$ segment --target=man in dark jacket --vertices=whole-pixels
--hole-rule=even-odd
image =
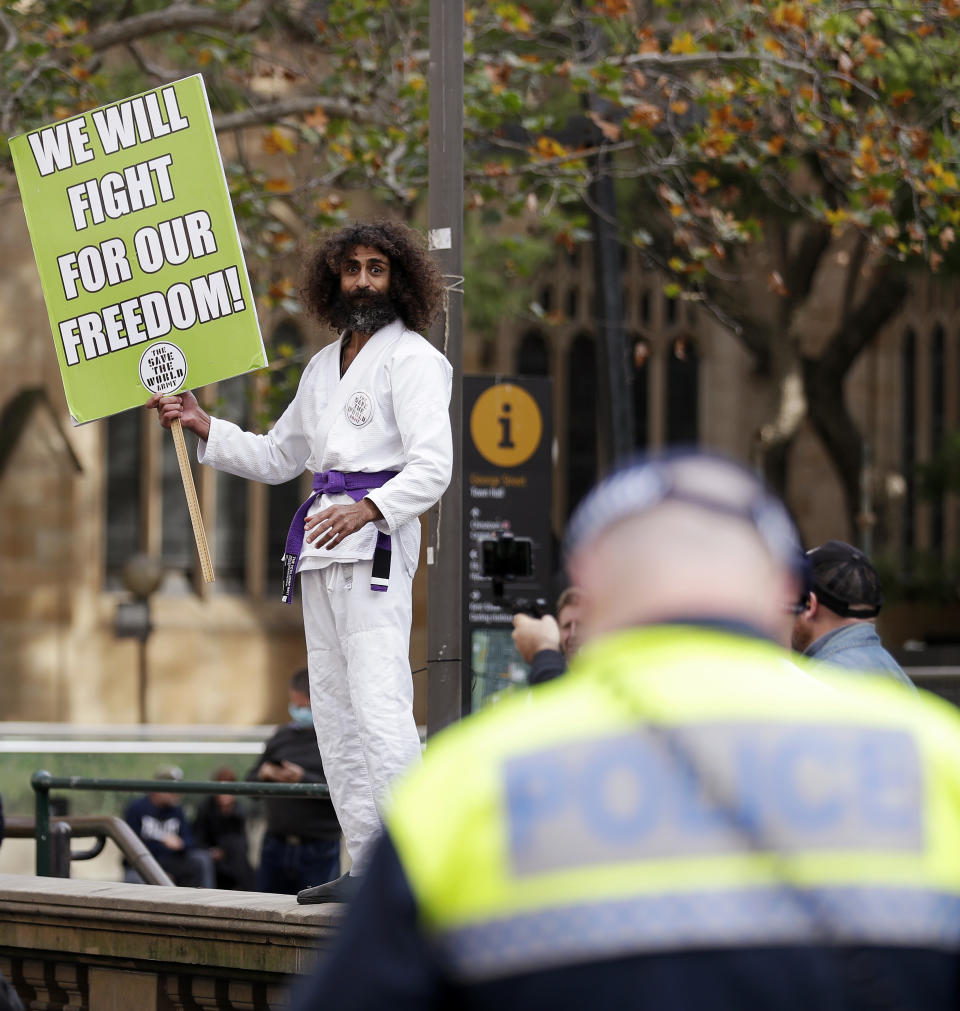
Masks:
[[[265,800],[267,821],[256,882],[258,891],[289,894],[338,878],[340,871],[340,826],[331,802],[328,798],[302,799],[270,797]],[[308,673],[305,668],[294,673],[289,684],[289,708],[291,722],[278,728],[266,744],[263,755],[245,777],[251,781],[298,783],[326,783],[311,712]]]
[[[191,828],[178,794],[167,789],[159,789],[130,802],[125,811],[124,818],[177,886],[212,888],[214,884],[213,866],[209,853],[205,848],[195,846]],[[155,774],[156,780],[175,782],[182,780],[184,774],[177,766],[163,766]],[[132,882],[140,881],[139,875],[131,868],[126,868],[125,879]]]

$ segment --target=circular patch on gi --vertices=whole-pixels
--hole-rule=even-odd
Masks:
[[[372,420],[374,413],[374,400],[366,391],[359,390],[354,392],[346,402],[344,410],[346,419],[355,427],[364,427]]]

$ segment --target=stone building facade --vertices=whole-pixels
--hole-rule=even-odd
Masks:
[[[279,556],[289,518],[308,488],[305,480],[267,489],[196,466],[195,478],[218,578],[207,586],[200,576],[172,441],[147,411],[133,411],[77,428],[71,427],[22,211],[16,200],[0,207],[0,720],[132,723],[138,718],[139,642],[115,635],[117,605],[128,598],[121,575],[129,556],[144,551],[162,559],[166,578],[151,602],[153,630],[146,645],[148,721],[230,725],[269,723],[284,717],[286,678],[305,658],[299,609],[278,603]],[[960,428],[960,322],[952,295],[928,278],[918,278],[907,306],[860,359],[848,381],[849,404],[873,451],[866,504],[880,516],[873,553],[901,568],[919,553],[947,560],[957,554],[960,520],[955,496],[931,503],[919,498],[911,472],[946,432]],[[715,319],[694,305],[664,297],[661,282],[630,255],[623,264],[638,449],[680,442],[709,446],[750,462],[760,429],[776,408],[772,392],[755,374],[749,354]],[[555,403],[554,531],[560,534],[570,509],[605,465],[597,425],[597,360],[592,274],[588,250],[575,257],[562,256],[539,281],[537,296],[547,314],[563,320],[547,327],[507,321],[485,342],[466,334],[464,372],[552,375]],[[808,543],[858,536],[846,527],[840,486],[823,451],[811,432],[802,428],[796,439],[788,497]],[[945,635],[957,624],[955,606],[890,608],[882,630],[893,643]],[[265,337],[298,345],[309,358],[330,336],[265,310],[260,315]],[[425,720],[425,578],[422,565],[415,589],[415,626],[411,652],[421,722]],[[248,423],[252,377],[241,377],[204,392],[216,413]],[[832,296],[828,277],[816,302],[828,317]],[[812,317],[804,322],[814,341],[824,321]]]

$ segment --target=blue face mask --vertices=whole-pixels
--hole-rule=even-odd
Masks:
[[[313,721],[311,708],[308,706],[297,706],[291,703],[288,708],[290,716],[294,723],[301,725],[312,725]]]

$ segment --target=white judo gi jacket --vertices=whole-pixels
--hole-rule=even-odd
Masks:
[[[295,398],[267,435],[257,435],[221,419],[212,418],[208,440],[199,444],[198,461],[238,476],[271,484],[287,482],[305,471],[373,472],[395,470],[398,476],[366,495],[383,513],[376,529],[393,536],[393,559],[399,557],[410,575],[416,570],[420,541],[419,516],[437,502],[449,483],[452,471],[452,438],[448,411],[452,384],[452,366],[424,337],[406,329],[399,319],[373,334],[340,378],[340,341],[333,342],[315,355],[304,370]],[[369,523],[329,550],[304,541],[299,571],[326,566],[332,562],[350,562],[373,558],[378,531]],[[333,504],[349,504],[353,501],[347,494],[322,494],[310,509],[310,516]]]

